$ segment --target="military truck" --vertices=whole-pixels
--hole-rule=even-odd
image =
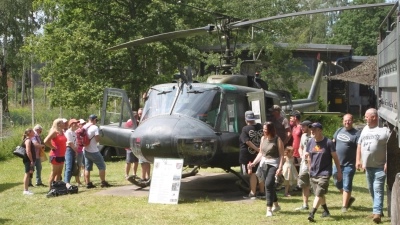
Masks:
[[[378,97],[377,106],[380,125],[389,127],[391,131],[390,137],[387,143],[387,179],[388,209],[391,220],[391,224],[400,224],[400,140],[399,135],[400,117],[399,113],[400,85],[400,52],[399,48],[400,44],[400,19],[399,2],[397,2],[393,8],[392,8],[379,28],[379,35],[377,51],[377,85],[375,90]]]

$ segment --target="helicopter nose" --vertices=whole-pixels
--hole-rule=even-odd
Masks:
[[[216,151],[218,143],[218,137],[212,128],[199,120],[189,117],[173,115],[168,115],[150,118],[142,123],[131,135],[131,148],[136,156],[143,161],[153,162],[155,157],[162,158],[183,158],[186,165],[192,164],[207,163],[214,155]]]

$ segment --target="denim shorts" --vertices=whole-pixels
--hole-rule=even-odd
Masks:
[[[106,170],[106,166],[104,160],[104,159],[100,152],[90,152],[84,151],[85,161],[85,170],[90,171],[94,170],[93,169],[93,163],[96,164],[97,168],[100,170]]]
[[[342,174],[342,181],[338,182],[337,179],[337,169],[335,165],[333,167],[333,178],[335,186],[340,190],[342,189],[347,192],[351,192],[352,190],[352,186],[353,180],[355,173],[355,166],[351,165],[347,166],[341,166]]]

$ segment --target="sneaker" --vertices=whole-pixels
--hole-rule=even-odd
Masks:
[[[258,192],[256,196],[256,198],[262,199],[266,199],[266,197],[265,193],[259,192]]]
[[[249,199],[253,200],[257,198],[256,197],[254,194],[249,193],[249,195],[245,196],[242,197],[245,199]]]
[[[88,184],[87,182],[86,188],[89,189],[97,187],[96,186],[92,184],[94,183],[90,182]]]
[[[101,187],[103,188],[106,187],[110,187],[113,186],[106,181],[102,181],[101,183]]]
[[[23,195],[33,195],[34,193],[29,190],[25,191],[23,191]]]
[[[315,222],[314,218],[314,214],[313,214],[310,212],[308,216],[308,220],[311,222]]]
[[[287,197],[291,197],[290,193],[285,193],[284,196]]]
[[[295,211],[309,210],[309,209],[308,205],[303,205],[303,206],[296,208]]]
[[[39,184],[36,184],[37,187],[42,186],[40,187],[45,187],[47,186],[42,183]]]
[[[266,217],[272,217],[273,215],[271,210],[267,210],[266,215]]]
[[[272,208],[272,212],[277,212],[281,210],[281,208],[278,204],[278,206],[275,207],[274,205]]]
[[[32,183],[31,183],[27,186],[31,187],[34,187]]]
[[[350,208],[352,204],[353,204],[356,199],[354,197],[350,197],[347,208]]]
[[[330,217],[331,216],[329,212],[330,211],[325,211],[321,214],[321,218],[328,217]]]
[[[342,213],[344,213],[348,212],[348,209],[346,207],[342,207],[341,210]]]

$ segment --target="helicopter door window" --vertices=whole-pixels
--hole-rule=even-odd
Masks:
[[[122,94],[121,94],[114,92],[109,94],[107,97],[106,111],[104,121],[104,125],[112,125],[119,126],[119,122],[120,122],[122,108],[121,106],[123,103],[123,99]]]
[[[225,110],[224,109],[222,113],[221,128],[220,126],[221,131],[233,132],[238,133],[237,116],[237,112],[236,108],[237,106],[235,101],[235,97],[231,96],[227,98],[227,104]]]

